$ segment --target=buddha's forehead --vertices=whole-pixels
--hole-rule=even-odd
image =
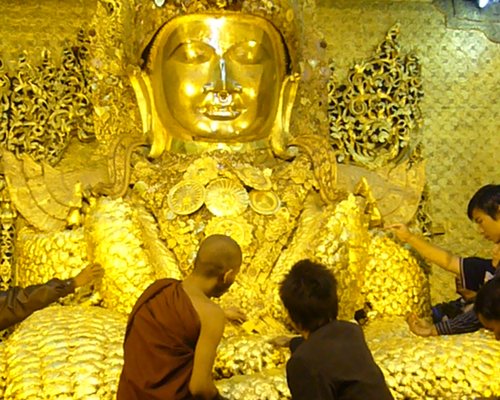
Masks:
[[[271,23],[262,18],[249,15],[236,15],[230,14],[224,15],[197,14],[178,17],[168,23],[163,27],[155,41],[156,52],[161,51],[164,56],[169,54],[176,49],[182,43],[202,42],[208,44],[218,52],[223,53],[234,45],[239,43],[248,42],[269,47],[278,53],[278,57],[282,56],[284,49],[281,36]]]

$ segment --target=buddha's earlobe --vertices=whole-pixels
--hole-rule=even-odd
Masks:
[[[141,117],[143,134],[151,145],[149,156],[153,158],[159,157],[165,150],[167,146],[167,139],[162,125],[156,114],[155,100],[151,80],[148,74],[141,70],[135,70],[128,75],[136,96]]]
[[[294,156],[293,151],[288,146],[288,142],[291,116],[297,92],[299,80],[299,74],[294,74],[286,77],[281,88],[279,102],[274,123],[273,126],[270,137],[270,143],[274,153],[279,157],[284,159],[288,159]]]

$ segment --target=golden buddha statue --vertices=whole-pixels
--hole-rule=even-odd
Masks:
[[[179,17],[164,26],[158,34],[150,51],[144,78],[138,89],[147,100],[143,106],[146,116],[152,116],[151,125],[145,128],[153,134],[151,156],[157,156],[165,151],[188,152],[206,150],[212,144],[238,145],[240,151],[249,146],[253,150],[260,141],[269,141],[269,134],[281,112],[277,115],[281,92],[288,93],[282,86],[286,72],[285,50],[278,32],[265,20],[259,17],[235,15],[214,16],[197,14]],[[281,104],[288,104],[288,98],[284,98]],[[146,93],[142,93],[141,87],[148,89]],[[263,143],[261,147],[269,147],[269,143]],[[188,143],[193,144],[190,150]]]
[[[322,44],[310,26],[307,35],[298,35],[306,24],[300,19],[315,7],[309,2],[300,5],[286,1],[160,1],[115,1],[100,2],[89,40],[89,54],[83,63],[92,89],[90,96],[97,142],[88,144],[73,143],[55,168],[4,154],[11,167],[5,169],[12,200],[25,220],[16,240],[18,283],[26,285],[53,275],[70,275],[90,257],[106,269],[97,295],[76,297],[70,305],[40,312],[23,323],[0,350],[5,352],[12,372],[4,386],[5,399],[27,399],[36,392],[51,393],[56,398],[113,399],[120,369],[122,333],[118,332],[136,299],[154,279],[167,276],[181,278],[187,274],[198,246],[205,236],[221,232],[232,237],[241,245],[244,257],[238,280],[221,300],[223,306],[236,306],[246,311],[248,322],[228,327],[215,365],[217,374],[223,394],[233,399],[282,399],[288,396],[283,369],[287,354],[266,341],[272,337],[290,332],[277,293],[277,284],[295,261],[308,257],[331,266],[339,282],[340,318],[351,319],[355,311],[370,303],[370,320],[380,315],[402,317],[408,312],[426,313],[429,305],[427,277],[415,258],[379,230],[371,230],[379,215],[366,178],[354,190],[337,184],[336,158],[328,140],[326,86],[329,71],[321,54]],[[26,349],[38,324],[46,327],[42,355],[30,348],[31,367],[12,357],[21,347]],[[51,215],[47,206],[54,200],[54,182],[64,183],[69,189],[58,197],[61,214]],[[39,365],[47,365],[47,359],[69,373],[52,374],[46,381],[35,373]],[[29,382],[13,378],[31,369],[36,377]],[[34,196],[45,187],[52,196]],[[92,308],[74,304],[84,302],[101,306]],[[18,188],[23,185],[29,188],[31,195]],[[58,323],[48,323],[48,312]],[[73,341],[59,342],[70,334]],[[399,381],[390,385],[396,391]]]
[[[142,68],[131,69],[131,82],[137,98],[143,124],[143,143],[147,143],[154,162],[147,162],[129,150],[122,176],[129,177],[103,189],[107,195],[121,197],[131,185],[134,189],[124,197],[130,202],[141,203],[153,214],[159,226],[158,235],[168,246],[170,275],[181,276],[187,272],[199,243],[208,234],[223,233],[234,237],[244,249],[243,276],[223,302],[239,306],[253,314],[245,327],[248,332],[271,333],[285,330],[281,308],[275,297],[276,283],[293,262],[305,257],[315,257],[338,267],[341,284],[342,316],[349,317],[366,302],[363,286],[369,239],[368,222],[362,198],[348,197],[347,191],[336,188],[336,165],[334,155],[328,144],[325,127],[320,132],[290,132],[295,97],[300,84],[297,55],[288,49],[274,25],[259,15],[245,15],[221,8],[218,13],[189,13],[170,19],[167,8],[164,17],[167,21],[154,36],[154,41],[140,49],[144,59]],[[424,277],[415,263],[414,274],[407,284],[417,286],[412,295],[393,308],[394,314],[411,308],[422,309],[426,301]],[[348,228],[335,212],[341,200],[351,216],[356,215]],[[103,263],[110,251],[100,251],[109,239],[104,235],[96,242],[95,258]],[[344,230],[351,232],[350,244],[338,239]],[[311,98],[309,108],[325,109]],[[295,16],[291,7],[286,13],[292,22]],[[314,237],[317,230],[324,230],[324,237]],[[142,141],[129,140],[131,149]],[[118,157],[114,165],[121,165]]]

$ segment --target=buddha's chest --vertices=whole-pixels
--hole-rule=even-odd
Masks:
[[[201,157],[196,159],[184,157],[171,157],[157,164],[137,163],[134,168],[133,177],[135,192],[151,211],[158,222],[162,237],[175,255],[180,265],[191,265],[201,240],[210,234],[225,234],[235,239],[241,246],[244,254],[243,267],[251,276],[256,274],[251,272],[269,270],[284,247],[288,243],[302,212],[306,195],[314,185],[309,164],[304,160],[269,163],[259,167],[255,165],[255,161],[247,158],[230,158],[222,154],[217,157]]]

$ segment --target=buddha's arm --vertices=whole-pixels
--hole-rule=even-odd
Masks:
[[[299,218],[298,225],[291,242],[279,257],[277,264],[273,271],[273,275],[278,276],[278,280],[281,280],[281,275],[289,269],[293,263],[302,259],[313,257],[316,251],[315,245],[319,237],[318,232],[321,232],[322,225],[322,221],[325,217],[325,212],[318,194],[314,193],[309,195],[306,200],[304,209]],[[328,233],[323,230],[322,235]]]

